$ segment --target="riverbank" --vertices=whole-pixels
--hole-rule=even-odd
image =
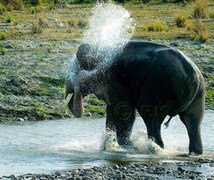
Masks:
[[[16,40],[11,40],[7,41],[1,41],[5,48],[5,54],[0,56],[0,65],[1,69],[0,74],[1,79],[0,88],[0,121],[16,120],[20,121],[49,119],[71,117],[71,114],[66,112],[64,96],[66,75],[68,66],[80,43],[78,40],[68,41],[33,40],[24,41]],[[185,39],[176,39],[174,40],[153,40],[155,42],[173,46],[181,50],[191,58],[201,70],[205,78],[206,84],[206,109],[214,109],[214,66],[213,62],[214,56],[214,45],[212,44],[205,45],[198,42]],[[105,104],[91,95],[85,98],[84,104],[85,108],[85,116],[89,116],[93,115],[98,116],[105,116]]]
[[[0,177],[0,179],[5,180],[9,179],[14,180],[19,179],[17,180],[27,179],[31,180],[36,179],[41,179],[45,180],[50,179],[58,179],[65,180],[63,179],[78,180],[76,179],[85,180],[92,180],[92,179],[96,180],[119,179],[117,180],[125,179],[129,180],[138,179],[153,180],[160,179],[164,180],[169,179],[195,179],[200,180],[204,179],[209,180],[214,180],[214,175],[213,171],[214,167],[214,159],[198,159],[193,161],[188,161],[157,162],[134,163],[126,164],[117,164],[99,167],[95,167],[87,169],[75,169],[67,171],[57,171],[50,174],[28,174],[17,176],[13,175]],[[202,170],[206,167],[207,171]]]
[[[66,75],[68,66],[71,61],[73,56],[81,42],[81,36],[87,28],[93,5],[68,5],[63,8],[51,8],[48,6],[28,7],[27,5],[23,11],[2,12],[0,23],[0,76],[1,80],[0,85],[0,122],[9,121],[31,121],[49,119],[54,119],[72,117],[70,113],[66,113],[64,98],[65,94],[65,87]],[[206,109],[214,109],[214,66],[213,62],[214,56],[214,48],[212,18],[214,17],[209,9],[214,5],[211,1],[207,1],[207,13],[203,21],[210,30],[210,38],[207,44],[203,44],[191,38],[192,32],[188,26],[182,27],[177,27],[174,21],[178,13],[184,14],[189,23],[198,20],[192,18],[189,11],[195,5],[191,3],[186,3],[182,5],[177,3],[157,3],[153,2],[146,4],[134,4],[128,3],[123,6],[129,10],[136,27],[133,39],[139,39],[153,41],[175,47],[183,51],[195,62],[204,75],[206,83]],[[92,95],[86,97],[84,102],[85,112],[84,116],[105,116],[105,104]],[[157,31],[149,31],[148,25],[153,25],[157,18],[168,27]]]

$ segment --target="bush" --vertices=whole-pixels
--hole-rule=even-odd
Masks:
[[[206,9],[206,5],[201,1],[197,1],[195,4],[193,11],[193,17],[196,18],[204,18],[207,16],[205,15],[206,13],[205,14]]]
[[[5,19],[6,23],[10,23],[14,20],[12,16],[10,15],[8,15]]]
[[[42,0],[24,0],[24,1],[25,4],[29,4],[34,6],[38,6],[42,4]]]
[[[32,33],[35,34],[41,34],[42,33],[42,29],[41,26],[40,26],[36,23],[32,23]]]
[[[141,0],[142,3],[149,3],[151,1],[149,0]]]
[[[6,9],[4,5],[0,4],[0,15],[3,15],[6,11]]]
[[[214,19],[214,12],[210,12],[209,14],[209,18]]]
[[[158,21],[155,22],[147,27],[148,32],[149,31],[156,32],[163,31],[167,31],[167,27],[166,24],[165,26],[163,22],[158,20]]]
[[[4,32],[0,32],[0,40],[5,40],[7,38],[7,34]]]
[[[1,55],[5,55],[5,50],[1,45],[0,47],[0,53]]]
[[[36,6],[42,5],[41,4],[41,0],[31,0],[30,4]]]
[[[196,0],[175,0],[176,3],[180,3],[191,2],[196,2]]]
[[[4,5],[6,6],[8,11],[17,10],[24,10],[24,5],[23,0],[3,0]]]
[[[208,42],[209,38],[209,34],[207,26],[200,21],[199,22],[195,22],[193,25],[192,29],[193,33],[193,38],[196,40],[201,41],[199,42],[204,43]]]
[[[0,55],[5,55],[5,49],[3,48],[1,42],[0,44]]]
[[[182,16],[177,16],[175,19],[176,26],[180,28],[186,27],[187,23],[187,21],[186,17]]]
[[[31,7],[31,13],[34,14],[35,14],[42,11],[42,9],[38,7]]]

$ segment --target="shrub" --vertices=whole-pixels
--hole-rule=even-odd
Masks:
[[[209,18],[214,19],[214,12],[210,12],[209,14]]]
[[[209,39],[209,34],[207,26],[200,21],[198,22],[193,23],[192,32],[193,30],[193,38],[196,40],[200,41],[202,43],[206,43]]]
[[[31,5],[37,6],[41,5],[41,0],[31,0]]]
[[[24,5],[23,0],[4,0],[3,2],[5,6],[6,6],[8,11],[17,10],[24,10]]]
[[[186,17],[182,16],[177,16],[175,19],[176,26],[180,28],[186,27],[187,23],[187,21]]]
[[[10,23],[14,20],[12,16],[10,15],[8,15],[5,19],[6,23]]]
[[[7,34],[4,32],[0,32],[0,40],[5,40],[7,38]]]
[[[40,26],[36,23],[33,22],[32,25],[32,33],[35,34],[41,34],[42,33],[42,29],[41,26]]]
[[[148,31],[157,32],[162,31],[166,31],[167,30],[167,26],[165,26],[163,22],[158,20],[158,21],[155,22],[148,26],[147,29]]]
[[[193,11],[193,17],[196,18],[205,18],[206,17],[205,13],[206,15],[205,10],[206,12],[206,6],[203,2],[198,0],[195,4]]]
[[[41,8],[35,7],[31,7],[31,13],[33,14],[37,14],[35,13],[41,12]]]
[[[3,48],[1,42],[0,44],[0,55],[5,55],[5,49]]]
[[[12,11],[14,9],[12,5],[10,4],[9,3],[6,7],[7,11]]]
[[[4,48],[0,46],[0,53],[1,55],[5,55],[5,49]]]
[[[196,2],[196,0],[173,0],[177,3],[181,3],[190,2]]]
[[[42,1],[43,0],[24,0],[25,4],[29,4],[34,6],[38,6],[41,5]]]
[[[142,3],[149,3],[151,1],[149,0],[141,0]]]
[[[6,11],[6,9],[4,5],[0,4],[0,15],[3,15]]]

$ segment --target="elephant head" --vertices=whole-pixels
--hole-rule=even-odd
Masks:
[[[69,73],[66,84],[66,94],[67,104],[70,110],[75,117],[79,118],[82,116],[83,112],[83,97],[91,93],[91,86],[94,86],[95,81],[94,79],[97,75],[97,70],[100,64],[100,58],[97,54],[97,49],[93,46],[86,44],[82,44],[78,49],[77,53],[76,54],[76,58],[71,66],[69,70],[73,71]]]

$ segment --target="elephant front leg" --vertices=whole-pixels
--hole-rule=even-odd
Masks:
[[[164,111],[163,112],[165,106],[160,106],[161,108],[158,106],[153,107],[149,105],[145,105],[138,108],[138,110],[146,125],[147,130],[148,138],[152,140],[158,145],[162,148],[164,148],[164,144],[161,135],[161,125],[164,119],[166,114],[167,114],[166,110]]]
[[[161,123],[158,121],[150,120],[152,121],[145,121],[146,126],[147,128],[148,138],[152,140],[158,145],[162,148],[164,148],[164,144],[161,136]]]
[[[135,109],[128,104],[126,103],[120,103],[116,105],[118,106],[107,106],[106,113],[107,111],[106,126],[106,130],[107,132],[110,131],[116,132],[117,141],[119,145],[127,145],[131,144],[130,137],[132,130],[135,118]]]

